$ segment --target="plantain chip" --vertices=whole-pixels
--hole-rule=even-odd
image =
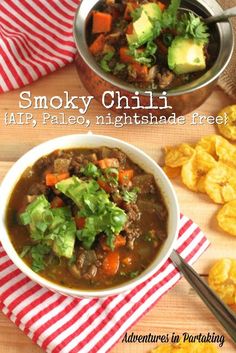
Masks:
[[[215,203],[222,204],[236,199],[236,170],[222,163],[218,162],[217,166],[213,168],[207,173],[205,181],[205,190],[208,195]]]
[[[187,144],[184,143],[180,145],[175,147],[169,147],[165,148],[166,155],[165,158],[165,165],[172,168],[180,167],[184,165],[191,157],[194,153],[194,148]]]
[[[218,128],[220,133],[225,137],[231,140],[236,141],[236,105],[232,105],[222,109],[218,115],[224,118],[225,117],[227,118],[227,122],[226,120],[225,124],[218,124]]]
[[[236,147],[224,138],[217,138],[216,141],[216,154],[220,161],[232,167],[236,168]]]
[[[169,178],[170,179],[174,179],[180,176],[181,172],[181,167],[172,168],[168,166],[164,166],[163,169],[166,174]]]
[[[233,201],[226,203],[217,215],[217,220],[219,225],[223,230],[232,235],[236,236],[236,200],[233,200]]]
[[[211,343],[189,342],[184,342],[180,341],[179,343],[173,344],[163,344],[156,348],[151,351],[151,353],[217,353],[218,351],[215,345]]]
[[[202,148],[208,153],[214,157],[216,159],[218,159],[216,153],[216,141],[219,137],[222,138],[218,135],[209,135],[211,136],[206,136],[201,138],[197,144],[196,146],[198,146]]]
[[[206,193],[205,186],[205,182],[207,173],[213,168],[217,166],[217,163],[215,159],[201,147],[197,146],[193,155],[190,160],[183,165],[181,175],[183,183],[192,191]]]
[[[226,304],[231,305],[236,304],[236,259],[224,258],[217,261],[210,270],[208,280],[210,286],[220,297]]]
[[[206,175],[202,176],[199,178],[199,179],[197,187],[198,188],[198,192],[203,193],[207,194],[206,193],[205,185]]]

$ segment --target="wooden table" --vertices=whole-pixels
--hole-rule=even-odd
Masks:
[[[220,335],[225,334],[226,342],[220,353],[235,353],[235,347],[216,320],[183,278],[176,287],[164,296],[152,310],[147,314],[128,332],[138,334],[165,334],[174,332],[181,334],[186,331],[194,334],[212,332]],[[94,101],[86,115],[93,122],[89,129],[95,133],[108,135],[122,139],[141,148],[157,161],[161,161],[161,148],[166,145],[175,144],[185,141],[193,144],[201,137],[215,132],[215,128],[207,124],[195,126],[189,124],[190,118],[185,126],[130,126],[119,128],[112,126],[95,126],[94,116],[99,113],[104,115],[107,111]],[[19,112],[19,95],[22,90],[17,90],[0,96],[0,177],[2,178],[14,161],[35,145],[54,137],[74,133],[83,133],[89,131],[84,127],[62,126],[43,126],[39,124],[35,129],[31,126],[5,126],[3,120],[4,112]],[[217,205],[212,204],[206,196],[193,193],[183,187],[180,182],[174,182],[174,186],[178,196],[182,212],[193,219],[200,226],[212,243],[211,246],[197,262],[193,267],[203,276],[207,276],[208,270],[216,259],[223,257],[235,257],[235,245],[236,239],[221,232],[216,224],[215,215],[218,209]],[[64,90],[69,91],[71,95],[87,95],[76,74],[73,64],[23,89],[31,91],[32,96],[43,95],[50,97],[63,95]],[[11,353],[19,352],[26,353],[35,353],[43,351],[36,346],[7,319],[0,313],[0,353],[6,352]],[[218,87],[203,106],[198,109],[199,113],[210,115],[215,114],[224,106],[232,102]],[[144,353],[155,346],[155,344],[129,344],[120,342],[112,349],[112,353],[127,352]],[[27,109],[37,115],[41,115],[41,111]],[[49,108],[48,113],[56,113]],[[72,110],[66,114],[75,114]]]

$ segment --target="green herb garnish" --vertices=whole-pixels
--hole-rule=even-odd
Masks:
[[[123,200],[128,203],[135,203],[137,200],[138,195],[139,191],[139,188],[134,188],[130,191],[123,191],[122,196]]]
[[[86,166],[81,168],[80,171],[83,174],[88,177],[97,178],[101,176],[101,174],[102,174],[100,169],[94,164],[90,162]]]
[[[117,74],[123,70],[127,67],[126,64],[121,63],[117,63],[115,67],[113,72],[115,73],[113,74]]]
[[[171,29],[175,28],[177,21],[177,13],[181,3],[181,0],[171,0],[171,2],[167,9],[164,10],[162,14],[161,27],[163,29]]]
[[[71,212],[69,208],[65,207],[52,209],[49,202],[47,200],[44,195],[40,195],[32,203],[28,205],[24,213],[21,214],[19,218],[22,225],[29,225],[30,236],[33,241],[50,247],[58,256],[63,256],[70,259],[73,253],[76,231],[75,224],[71,216]],[[27,254],[27,248],[23,251],[23,255]],[[31,255],[32,257],[32,250]]]
[[[143,51],[137,50],[137,49],[135,45],[133,47],[132,44],[129,48],[129,54],[135,58],[135,61],[141,63],[139,64],[144,64],[150,66],[152,66],[155,62],[156,61],[155,54],[157,50],[157,45],[152,41],[148,41],[146,45],[146,47]]]
[[[177,30],[180,35],[186,38],[191,38],[201,43],[208,43],[209,39],[208,27],[207,26],[201,19],[200,17],[194,15],[194,14],[190,12],[182,15],[182,16],[179,22],[178,20]]]
[[[40,272],[44,270],[45,268],[45,256],[49,254],[51,250],[52,249],[48,246],[44,244],[38,244],[34,246],[33,246],[30,251],[32,259],[32,270],[35,272]]]
[[[131,16],[133,21],[134,22],[140,18],[143,10],[142,7],[139,7],[137,8],[131,12]]]
[[[137,277],[138,276],[140,272],[139,271],[135,271],[130,273],[129,274],[130,278],[132,278],[132,279]]]
[[[109,196],[105,191],[100,188],[97,182],[93,180],[89,181],[84,181],[74,176],[73,177],[62,181],[56,184],[56,188],[68,197],[72,199],[79,209],[79,216],[87,218],[83,229],[77,231],[77,236],[80,241],[82,241],[83,245],[86,249],[90,249],[96,238],[99,233],[104,232],[107,237],[107,244],[113,249],[115,235],[120,233],[122,231],[127,220],[127,216],[123,210],[110,201]]]
[[[104,181],[115,186],[119,185],[118,184],[118,177],[119,173],[118,169],[114,168],[106,168],[104,172],[105,172],[106,179],[105,177],[104,180]]]
[[[103,70],[103,71],[107,72],[111,72],[112,70],[109,66],[110,61],[114,56],[115,53],[111,51],[107,53],[106,53],[103,58],[102,58],[100,62],[100,66]]]

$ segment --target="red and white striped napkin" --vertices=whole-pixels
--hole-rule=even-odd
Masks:
[[[80,0],[0,0],[0,93],[21,87],[31,83],[44,76],[60,68],[73,61],[76,52],[72,33],[74,16]]]
[[[28,278],[14,265],[0,246],[0,308],[21,330],[46,351],[52,353],[107,353],[111,348],[137,320],[141,318],[158,300],[161,296],[177,283],[180,278],[180,274],[169,259],[164,265],[154,276],[127,293],[101,299],[78,299],[62,296],[39,286]],[[181,217],[179,237],[177,241],[176,248],[181,255],[191,264],[205,251],[209,244],[205,236],[196,224],[184,216]]]

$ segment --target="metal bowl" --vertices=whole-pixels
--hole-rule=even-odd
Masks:
[[[104,92],[109,91],[117,92],[122,96],[128,97],[128,104],[131,108],[125,109],[123,106],[117,109],[118,102],[116,93],[110,103],[114,103],[109,105],[118,113],[126,112],[133,115],[135,109],[132,109],[133,103],[132,97],[138,92],[142,106],[146,107],[150,105],[150,94],[123,81],[110,74],[105,73],[97,64],[93,57],[89,52],[86,39],[86,28],[91,15],[93,8],[98,6],[101,0],[92,0],[88,1],[82,1],[76,13],[74,24],[74,37],[78,52],[76,59],[76,65],[81,80],[84,86],[91,95],[101,103],[104,98]],[[167,91],[168,101],[168,105],[172,107],[171,109],[148,109],[148,111],[158,116],[163,115],[168,116],[174,112],[177,116],[186,114],[192,111],[198,107],[208,98],[217,82],[220,75],[226,68],[232,56],[234,46],[233,29],[231,23],[229,22],[219,23],[212,28],[215,36],[215,40],[219,42],[219,51],[217,59],[211,68],[198,79],[187,84],[171,90]],[[196,13],[204,17],[222,14],[222,9],[216,0],[183,0],[181,4],[182,7],[191,9]],[[162,98],[163,92],[154,91],[152,95],[157,105],[163,106]],[[147,114],[147,109],[138,109],[139,114]],[[104,101],[108,106],[108,101]]]

